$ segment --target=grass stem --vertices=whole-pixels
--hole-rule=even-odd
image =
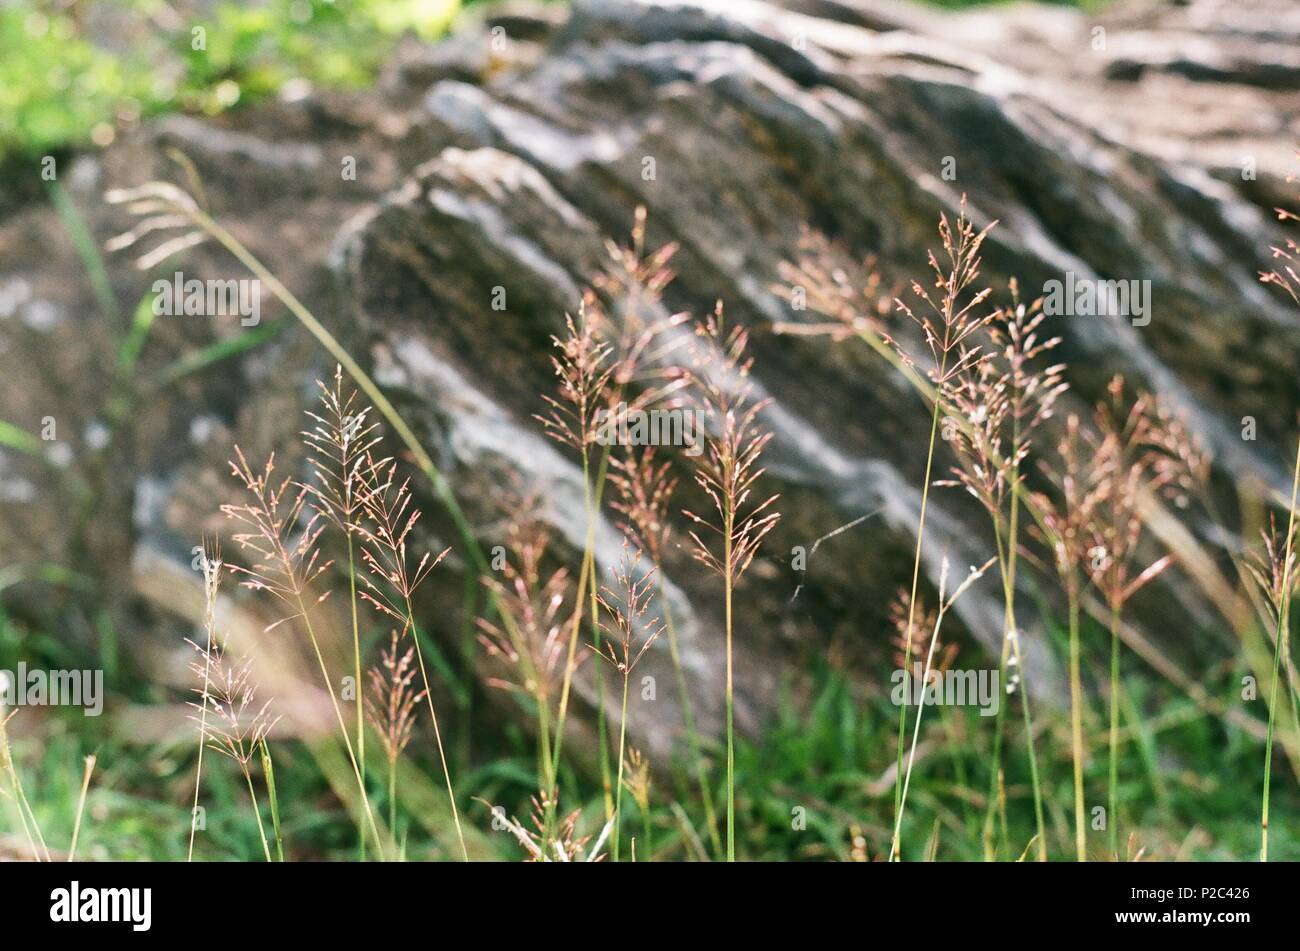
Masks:
[[[1289,655],[1289,619],[1291,596],[1292,574],[1296,560],[1295,547],[1295,527],[1298,491],[1300,487],[1300,441],[1298,441],[1288,519],[1288,527],[1282,551],[1284,563],[1275,639],[1275,659],[1268,706],[1269,710],[1264,769],[1264,780],[1261,809],[1261,837],[1260,862],[1268,862],[1271,766],[1276,714],[1278,683],[1282,667],[1282,658]]]

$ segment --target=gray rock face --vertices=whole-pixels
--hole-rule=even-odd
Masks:
[[[953,214],[965,192],[976,225],[999,221],[985,248],[984,283],[1002,289],[1013,276],[1032,294],[1063,275],[1151,282],[1150,323],[1076,316],[1050,321],[1079,398],[1093,398],[1118,371],[1178,402],[1227,470],[1276,486],[1287,482],[1282,444],[1293,437],[1300,330],[1294,309],[1259,284],[1300,132],[1300,24],[1287,0],[1124,7],[1095,22],[1071,11],[1018,7],[955,16],[896,2],[808,0],[783,8],[751,0],[581,1],[570,8],[507,6],[436,47],[402,46],[375,93],[328,94],[254,107],[211,122],[168,119],[79,164],[68,180],[74,201],[100,243],[130,224],[98,199],[104,189],[184,176],[166,155],[176,148],[193,162],[213,211],[370,366],[445,468],[485,548],[501,542],[498,488],[511,470],[540,490],[563,546],[582,550],[580,471],[571,456],[544,437],[532,415],[551,388],[550,340],[608,258],[604,240],[627,234],[637,205],[648,208],[649,244],[680,243],[662,308],[703,314],[716,298],[753,331],[756,385],[774,401],[764,418],[775,435],[766,459],[784,517],[737,597],[739,721],[752,730],[771,706],[781,676],[817,652],[849,660],[869,686],[887,679],[887,605],[910,571],[928,418],[920,399],[866,347],[771,334],[773,323],[799,318],[774,290],[782,263],[799,258],[802,225],[824,232],[854,261],[871,254],[888,283],[923,278],[939,212]],[[22,281],[22,300],[0,313],[0,372],[6,380],[5,416],[31,432],[55,415],[95,501],[71,517],[55,486],[15,454],[2,456],[4,561],[93,560],[113,610],[141,627],[159,619],[132,597],[128,551],[138,547],[184,559],[230,489],[220,464],[233,440],[255,455],[292,441],[314,377],[330,372],[321,354],[296,327],[255,351],[154,392],[113,423],[109,446],[95,450],[81,436],[102,414],[123,319],[100,313],[51,211],[29,207],[0,227],[0,305]],[[721,707],[721,592],[680,547],[665,559],[690,684],[706,732],[717,729]],[[980,519],[954,490],[938,490],[924,560],[932,580],[946,552],[960,569],[991,550]],[[235,318],[160,318],[140,364],[146,380],[178,356],[244,332]],[[646,660],[662,700],[636,710],[636,741],[663,755],[679,732],[666,644]],[[459,634],[459,560],[440,570],[428,604],[434,633],[451,644]],[[976,643],[996,646],[1001,624],[991,582],[961,601],[961,620]],[[204,243],[160,268],[197,277],[245,277],[221,250]],[[122,253],[108,259],[116,299],[136,302],[150,286]],[[617,559],[621,540],[608,511],[597,534],[602,569]],[[805,574],[791,570],[789,552],[870,516],[818,546]],[[430,498],[431,544],[455,538]],[[1027,637],[1031,664],[1048,671],[1047,652]],[[588,713],[597,698],[588,672],[579,689]],[[1240,439],[1242,417],[1256,418],[1258,441]],[[507,307],[490,307],[499,286]]]

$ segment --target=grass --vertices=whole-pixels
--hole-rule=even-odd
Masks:
[[[880,783],[892,763],[894,709],[887,696],[856,692],[848,671],[811,658],[808,673],[786,678],[771,723],[755,741],[738,740],[736,748],[737,848],[746,859],[771,861],[884,860],[893,810],[892,783]],[[16,741],[17,761],[52,850],[65,850],[72,839],[84,755],[98,749],[100,762],[90,794],[78,853],[89,859],[185,861],[187,809],[177,805],[193,775],[195,752],[188,743],[170,749],[104,740],[103,732],[79,717],[50,723],[43,734]],[[1169,790],[1161,799],[1147,782],[1124,782],[1119,792],[1137,842],[1155,859],[1240,860],[1258,850],[1258,786],[1235,778],[1257,776],[1259,741],[1208,716],[1177,692],[1154,685],[1137,689],[1139,707],[1161,711],[1151,717]],[[958,783],[957,763],[944,754],[926,762],[927,781],[914,790],[915,801],[902,830],[905,860],[920,859],[935,816],[941,817],[940,858],[982,861],[979,821],[991,747],[979,716],[962,716],[959,725],[971,742],[961,756],[971,785]],[[277,743],[277,782],[289,859],[355,860],[355,821],[330,801],[329,791],[306,751],[296,742]],[[202,860],[261,861],[264,857],[241,778],[215,773],[206,787],[209,822],[200,837],[199,856]],[[498,802],[526,802],[534,777],[530,764],[531,739],[515,732],[479,754],[477,767],[461,771],[460,795]],[[683,764],[655,786],[650,812],[655,860],[690,859],[696,851],[672,807],[702,816],[698,797],[677,792],[694,786],[689,764]],[[1069,724],[1056,713],[1038,717],[1049,754],[1042,762],[1048,802],[1070,802]],[[1012,783],[1008,800],[1009,835],[1026,843],[1036,832],[1031,790]],[[1291,823],[1274,827],[1272,860],[1300,860],[1300,839]],[[408,857],[451,857],[417,827],[408,836]],[[1148,768],[1135,744],[1124,744],[1121,757],[1121,776],[1142,777]],[[520,851],[503,833],[487,837],[485,856],[512,860]],[[1293,784],[1286,782],[1273,799],[1278,815],[1295,815],[1300,803]],[[1051,809],[1052,856],[1065,856],[1074,843]],[[1021,743],[1009,743],[1006,769],[1011,776],[1027,776],[1028,760]],[[601,815],[598,779],[584,782],[586,813]],[[1209,686],[1216,695],[1230,695],[1239,681],[1230,671]],[[1105,656],[1106,632],[1100,625],[1087,631],[1098,660]],[[178,798],[161,803],[159,790],[175,789]],[[438,769],[434,760],[421,756],[420,768]],[[1089,782],[1105,780],[1101,769],[1088,773]],[[803,828],[796,829],[796,809],[803,809]]]
[[[785,678],[765,733],[751,741],[740,737],[736,745],[737,851],[748,859],[773,861],[884,860],[893,812],[892,783],[882,781],[892,763],[895,710],[885,696],[870,696],[852,686],[851,672],[811,655],[802,673]],[[188,805],[185,793],[193,779],[195,749],[189,742],[165,747],[111,740],[91,721],[77,716],[52,719],[38,733],[15,739],[15,751],[33,806],[53,851],[66,850],[72,838],[85,754],[97,750],[99,763],[90,793],[78,853],[88,859],[185,861]],[[1208,715],[1169,686],[1132,681],[1145,728],[1154,733],[1168,790],[1160,797],[1143,777],[1148,769],[1136,742],[1122,746],[1120,796],[1134,835],[1150,857],[1240,861],[1258,849],[1258,785],[1240,780],[1257,774],[1260,741]],[[969,784],[959,783],[956,763],[942,755],[923,761],[926,779],[913,790],[914,806],[903,825],[904,860],[920,859],[935,816],[941,819],[940,858],[978,862],[984,857],[980,821],[991,750],[986,720],[962,713],[958,727],[970,743],[961,756]],[[336,804],[306,749],[297,741],[277,741],[276,773],[288,859],[355,859],[355,819]],[[202,860],[263,861],[263,853],[241,778],[217,771],[204,783],[208,820],[197,851]],[[535,781],[531,737],[505,729],[461,774],[460,795],[500,802],[525,801]],[[697,853],[672,806],[702,816],[691,764],[682,761],[654,788],[649,818],[653,831],[654,853],[637,852],[639,858],[692,859]],[[1069,802],[1068,721],[1054,711],[1036,718],[1048,754],[1042,762],[1047,801]],[[1028,843],[1035,830],[1032,794],[1027,785],[1012,784],[1008,791],[1008,834],[1017,842]],[[1300,861],[1300,840],[1293,823],[1279,823],[1273,830],[1272,859]],[[570,785],[591,816],[603,814],[598,776],[575,775]],[[452,857],[418,825],[410,831],[405,851],[410,858]],[[1063,857],[1071,845],[1071,833],[1049,809],[1053,857]],[[518,858],[518,847],[503,834],[488,836],[483,857]],[[1029,774],[1023,743],[1007,742],[1006,772],[1015,777]],[[1292,816],[1300,806],[1294,783],[1274,792],[1274,811]],[[1240,671],[1226,670],[1207,687],[1220,697],[1237,691]],[[1107,633],[1100,624],[1084,629],[1099,662],[1106,656]],[[416,768],[437,771],[436,757],[420,756]],[[796,808],[804,810],[803,828],[794,828]],[[1105,771],[1097,768],[1087,778],[1102,782]],[[161,801],[159,791],[169,789],[176,795]],[[1066,637],[1061,623],[1053,640]]]
[[[543,540],[531,542],[528,522],[515,522],[514,574],[487,586],[481,627],[494,634],[492,654],[514,663],[502,681],[531,705],[542,743],[507,729],[507,747],[474,750],[452,769],[442,739],[416,621],[415,591],[443,557],[411,549],[418,513],[406,474],[385,453],[383,434],[342,381],[345,368],[451,506],[456,498],[397,411],[319,323],[221,227],[171,186],[153,186],[119,199],[154,212],[182,213],[255,271],[341,362],[306,445],[317,453],[315,482],[299,483],[239,458],[233,469],[250,500],[222,507],[244,530],[231,538],[250,560],[236,567],[248,586],[284,606],[277,628],[305,633],[328,691],[345,759],[292,739],[266,742],[274,715],[256,702],[247,664],[212,658],[225,637],[214,620],[212,584],[198,691],[201,739],[239,765],[238,775],[194,761],[196,800],[232,831],[202,846],[202,857],[263,857],[303,857],[371,844],[374,858],[471,857],[457,802],[534,799],[534,827],[501,813],[505,844],[475,841],[476,856],[520,848],[535,858],[592,859],[605,845],[621,859],[625,808],[639,811],[628,853],[640,859],[710,857],[697,823],[714,797],[726,803],[725,859],[772,856],[901,859],[1061,857],[1072,843],[1076,859],[1228,855],[1251,825],[1248,785],[1205,783],[1210,752],[1224,747],[1258,764],[1257,749],[1194,700],[1121,675],[1119,608],[1156,573],[1149,567],[1130,579],[1126,549],[1108,530],[1138,513],[1136,486],[1190,488],[1195,447],[1149,396],[1128,404],[1117,386],[1110,396],[1129,416],[1119,430],[1099,408],[1095,431],[1070,416],[1055,463],[1041,447],[998,441],[1004,425],[1023,436],[1050,414],[1000,405],[1000,394],[1055,386],[1051,373],[1003,385],[1040,352],[1011,348],[1007,370],[968,346],[985,333],[1030,336],[1026,310],[981,312],[987,290],[964,294],[978,276],[978,236],[962,216],[939,230],[952,269],[936,269],[941,299],[915,288],[933,316],[911,316],[932,348],[928,383],[911,370],[936,419],[958,427],[944,437],[960,461],[954,482],[987,503],[999,556],[949,589],[940,580],[938,613],[928,638],[916,630],[917,587],[908,595],[905,644],[926,643],[923,681],[935,666],[940,626],[954,599],[997,562],[1007,603],[1008,643],[1018,646],[1008,550],[1001,542],[1003,504],[1011,498],[1033,514],[1062,575],[1068,618],[1064,633],[1048,607],[1042,616],[1049,640],[1070,658],[1071,705],[1025,723],[1019,742],[1002,742],[1015,729],[1000,718],[993,727],[964,706],[912,721],[910,748],[884,740],[895,712],[880,695],[851,696],[847,672],[817,663],[811,680],[791,681],[768,738],[749,746],[726,723],[726,766],[720,772],[693,746],[691,761],[663,764],[674,776],[668,801],[651,798],[644,759],[626,751],[627,683],[641,652],[664,627],[652,600],[655,583],[624,566],[621,591],[598,592],[590,539],[573,589],[562,570],[542,584]],[[669,361],[667,373],[645,354],[673,355],[679,322],[639,324],[621,338],[593,299],[556,343],[559,386],[542,421],[557,441],[601,462],[587,467],[589,523],[610,472],[596,408],[638,392],[641,407],[692,399],[713,422],[696,474],[711,517],[682,512],[699,560],[722,580],[728,675],[722,689],[731,710],[731,591],[775,521],[775,498],[753,493],[767,436],[742,381],[750,373],[743,328],[725,328],[720,308],[696,329],[689,360]],[[381,684],[388,669],[387,717],[371,717],[387,755],[386,786],[372,789],[357,757],[364,730],[350,731],[315,624],[327,564],[317,551],[336,537],[358,541],[367,574],[350,562],[349,579],[382,620],[396,621],[392,648],[371,678]],[[11,809],[32,853],[55,855],[71,822],[70,843],[89,815],[88,839],[104,845],[101,802],[125,764],[161,753],[146,747],[95,753],[105,768],[94,785],[74,771],[52,785],[40,763],[33,784],[8,767]],[[559,752],[565,729],[564,703],[580,662],[576,640],[593,594],[592,640],[624,681],[613,783],[567,768]],[[631,456],[612,468],[628,544],[657,564],[653,523],[674,518],[665,497],[648,507],[645,486],[665,484],[651,460]],[[1294,521],[1259,575],[1278,623],[1265,758],[1270,761],[1294,558]],[[1109,809],[1106,844],[1091,844],[1084,823],[1084,790],[1105,782]],[[621,286],[658,295],[671,251],[634,261]],[[1104,771],[1085,674],[1097,689],[1109,678],[1110,722]],[[436,743],[412,754],[407,749],[419,700],[426,700]],[[1020,492],[1019,467],[1033,449],[1050,476],[1045,490]],[[428,773],[443,777],[454,847],[443,838]],[[1083,616],[1085,584],[1107,594],[1110,625]],[[395,657],[408,636],[419,661],[419,694]],[[40,639],[7,623],[0,644],[29,651]],[[851,314],[831,336],[871,336],[876,327]],[[328,820],[304,807],[325,793],[341,803]],[[883,349],[908,369],[925,366],[892,339]],[[1266,781],[1259,830],[1267,859],[1271,784]],[[1276,835],[1271,857],[1293,854],[1296,842]],[[381,830],[371,797],[386,797],[387,822]],[[1226,818],[1210,827],[1194,820],[1221,808]],[[1287,785],[1276,802],[1293,806],[1296,788]],[[1035,739],[1047,750],[1040,770]]]
[[[576,577],[549,552],[545,528],[520,499],[503,507],[512,542],[507,565],[489,564],[449,482],[396,406],[313,313],[190,195],[159,182],[108,199],[222,246],[274,294],[339,367],[300,449],[314,456],[305,468],[250,463],[236,446],[232,469],[246,501],[221,505],[236,550],[225,564],[211,551],[201,661],[194,664],[198,741],[125,744],[96,720],[19,711],[0,734],[6,848],[41,860],[65,855],[225,858],[461,858],[520,855],[550,861],[694,858],[985,859],[1286,858],[1298,855],[1294,830],[1269,818],[1298,807],[1295,784],[1274,785],[1274,743],[1296,757],[1289,620],[1296,579],[1296,499],[1258,503],[1288,527],[1251,560],[1231,552],[1229,588],[1260,615],[1249,631],[1270,649],[1265,718],[1228,716],[1250,657],[1249,643],[1209,673],[1207,697],[1149,677],[1122,648],[1126,607],[1152,579],[1206,552],[1139,558],[1139,541],[1161,544],[1151,512],[1209,505],[1209,458],[1171,409],[1151,394],[1129,395],[1118,379],[1090,417],[1047,412],[1064,387],[1035,344],[1036,310],[978,285],[980,233],[964,216],[941,219],[933,292],[914,282],[910,302],[858,310],[875,279],[843,295],[846,269],[826,263],[824,248],[795,268],[823,322],[787,324],[777,330],[867,345],[910,381],[931,416],[925,463],[910,589],[903,592],[903,670],[923,645],[922,681],[941,666],[940,628],[955,599],[997,564],[1005,610],[998,672],[1020,671],[1026,592],[1040,594],[1033,633],[1069,667],[1069,706],[1031,716],[1024,684],[1011,680],[993,722],[965,707],[912,710],[850,683],[876,679],[813,657],[810,674],[791,678],[761,742],[748,743],[734,730],[734,606],[746,571],[780,516],[762,469],[765,400],[752,398],[747,329],[725,322],[721,303],[702,320],[654,317],[674,249],[644,250],[644,214],[638,214],[630,247],[613,250],[602,298],[591,294],[555,341],[555,390],[538,396],[541,428],[581,463],[586,537]],[[684,528],[696,558],[717,579],[723,736],[699,743],[692,730],[678,758],[654,765],[628,746],[629,679],[646,646],[667,631],[678,684],[685,682],[665,602],[655,578],[670,527]],[[217,580],[233,570],[261,603],[280,612],[260,636],[308,645],[337,729],[326,741],[275,734],[276,713],[215,612]],[[479,629],[485,654],[456,672],[439,652],[415,593],[451,549],[423,551],[414,484],[431,491],[458,536],[454,547],[482,581],[457,629]],[[677,480],[648,456],[612,452],[600,413],[627,400],[639,410],[698,411],[709,421],[687,510],[671,497]],[[925,610],[921,574],[930,491],[946,484],[976,497],[989,516],[991,558],[961,579],[942,570],[933,622]],[[0,661],[103,667],[120,703],[177,703],[176,688],[132,681],[115,656],[119,635],[99,616],[96,654],[0,614]],[[113,423],[126,425],[151,324],[142,303],[122,320],[94,248],[57,190],[51,194],[110,318],[121,326]],[[444,744],[435,698],[475,689],[474,661],[485,659],[524,717],[484,721],[467,748]],[[617,742],[605,722],[605,673],[598,661],[595,766],[564,758],[575,682],[593,651],[614,670]],[[595,549],[596,517],[607,509],[624,515],[624,573],[602,586]],[[330,651],[327,594],[348,591],[345,657]],[[390,646],[370,668],[370,717],[359,693],[368,649],[391,626]],[[240,352],[229,348],[164,373],[156,387]],[[0,438],[18,452],[39,452],[29,435],[5,423]],[[1294,271],[1284,267],[1269,280],[1296,296]],[[854,646],[858,663],[890,669],[869,647]],[[1104,827],[1090,826],[1091,802],[1106,802]],[[72,576],[54,569],[42,582],[65,590]],[[725,839],[716,828],[713,802],[725,805]],[[1020,724],[1000,710],[1019,703]],[[337,688],[351,670],[353,696]]]

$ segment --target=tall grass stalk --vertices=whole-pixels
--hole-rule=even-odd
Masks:
[[[708,780],[707,769],[694,719],[693,710],[684,670],[681,661],[676,630],[669,597],[663,592],[661,599],[671,658],[679,696],[688,750],[705,813],[706,829],[716,853],[722,855],[723,848],[720,836],[712,787]],[[658,564],[655,571],[662,577]]]
[[[1108,741],[1108,838],[1109,854],[1118,859],[1118,768],[1120,697],[1121,692],[1120,675],[1120,610],[1113,605],[1109,612],[1110,656],[1109,724]]]
[[[963,369],[942,386],[944,400],[953,410],[947,421],[963,423],[947,435],[959,462],[952,470],[956,478],[942,484],[962,487],[982,504],[992,524],[1004,602],[1003,634],[999,660],[999,683],[1005,685],[1008,702],[1018,691],[1025,728],[1035,814],[1037,858],[1047,859],[1041,790],[1028,692],[1023,683],[1024,671],[1021,636],[1015,608],[1023,463],[1034,448],[1034,433],[1053,414],[1055,403],[1066,388],[1062,375],[1064,365],[1037,367],[1038,358],[1058,345],[1060,338],[1042,339],[1039,331],[1044,318],[1039,304],[1021,304],[1017,282],[1011,281],[1012,308],[998,310],[987,324],[987,350],[964,364]],[[1005,705],[999,705],[996,717],[987,811],[982,835],[986,860],[996,857],[993,830],[995,813],[1001,815],[1004,847],[1008,847],[1005,815],[998,792],[1002,779]]]
[[[364,787],[366,780],[365,735],[364,708],[361,699],[361,652],[358,617],[355,554],[353,537],[350,531],[345,533],[348,562],[349,597],[354,659],[354,682],[357,695],[356,702],[356,731],[357,753],[360,770],[360,782]],[[366,855],[364,834],[358,837],[358,853],[360,861],[365,861]]]
[[[619,860],[621,831],[623,781],[628,699],[629,673],[625,671],[623,677],[618,748],[618,765],[615,791],[614,820],[612,855],[614,862]]]
[[[1000,683],[1007,683],[1008,662],[1012,659],[1020,679],[1018,692],[1020,697],[1035,816],[1035,850],[1038,861],[1045,862],[1048,857],[1042,793],[1028,689],[1024,682],[1024,665],[1020,645],[1020,634],[1015,609],[1015,596],[1019,499],[1016,490],[1019,480],[1019,465],[1013,467],[1012,485],[1006,544],[1002,542],[1001,531],[996,531],[999,567],[1003,584],[1005,633],[1000,660]],[[995,730],[989,798],[983,833],[986,859],[990,857],[990,849],[997,788],[1001,780],[1001,758],[1003,743],[1003,711],[1005,704],[1000,704],[995,721]]]
[[[727,801],[726,824],[727,862],[735,862],[735,789],[734,766],[734,702],[733,657],[733,560],[732,537],[735,525],[734,508],[728,505],[725,520],[724,563],[725,611],[726,721],[726,779]]]
[[[948,561],[945,555],[941,569],[939,583],[939,606],[930,638],[920,684],[920,698],[904,775],[902,781],[899,808],[895,818],[890,850],[892,859],[896,860],[898,856],[902,822],[913,769],[925,704],[926,686],[929,682],[942,623],[955,601],[988,570],[995,560],[991,559],[979,568],[972,568],[969,574],[949,596],[947,592]],[[909,634],[906,640],[911,641],[912,620],[909,620],[907,630]],[[910,700],[910,689],[902,704],[905,708]],[[914,617],[914,605],[909,605],[909,618]],[[909,677],[910,670],[905,668]]]
[[[306,605],[299,593],[297,597],[297,605],[305,627],[324,682],[326,686],[359,791],[369,829],[381,859],[385,857],[385,848],[377,825],[367,789],[361,775],[359,765],[337,695]]]
[[[436,745],[440,760],[453,817],[453,821],[463,861],[469,862],[469,858],[444,745],[437,715],[432,701],[423,652],[413,616],[408,618],[416,650],[416,654],[423,687],[435,735]]]
[[[7,723],[17,712],[6,713],[0,705],[0,766],[9,778],[11,791],[18,811],[20,821],[32,855],[38,861],[50,861],[49,853],[38,822],[32,810],[14,762],[7,731]]]
[[[606,819],[616,818],[615,831],[617,831],[617,812],[616,805],[611,796],[611,768],[609,762],[609,747],[607,735],[607,720],[604,701],[605,693],[604,670],[598,666],[596,672],[597,710],[597,737],[599,752],[599,765],[604,796]],[[588,561],[589,578],[588,583],[591,634],[593,645],[598,652],[601,648],[601,635],[598,608],[598,589],[596,573],[596,562],[593,545],[592,557]],[[609,448],[604,447],[594,490],[594,515],[598,516],[607,472]],[[619,758],[620,777],[622,766],[622,751],[620,747]],[[614,789],[622,789],[617,783]],[[617,852],[617,838],[614,851]]]
[[[255,817],[265,861],[269,863],[272,859],[264,824],[256,793],[253,785],[250,772],[245,771],[244,776],[250,796],[251,807]]]
[[[379,666],[371,666],[368,688],[363,707],[375,729],[385,753],[387,764],[387,795],[389,828],[396,837],[398,792],[397,763],[412,737],[419,702],[427,693],[427,688],[415,693],[412,688],[415,673],[411,668],[411,660],[416,648],[409,648],[399,655],[399,634],[395,628],[390,634],[390,647],[381,650]],[[418,633],[413,636],[418,647]]]
[[[1295,529],[1298,491],[1300,491],[1300,441],[1298,441],[1297,454],[1293,475],[1293,484],[1288,513],[1288,524],[1282,551],[1283,566],[1280,593],[1277,603],[1277,622],[1275,630],[1275,655],[1269,701],[1269,716],[1266,740],[1260,828],[1261,834],[1260,861],[1268,862],[1269,834],[1269,817],[1272,755],[1276,715],[1278,683],[1282,668],[1282,658],[1289,653],[1289,621],[1296,556]]]
[[[1084,792],[1084,747],[1082,717],[1083,698],[1081,672],[1079,619],[1080,605],[1079,582],[1076,572],[1066,583],[1069,636],[1069,683],[1071,703],[1071,744],[1073,773],[1076,861],[1087,862],[1086,847]]]
[[[705,813],[707,829],[716,857],[723,854],[714,801],[695,724],[693,707],[682,663],[669,592],[663,580],[662,557],[671,534],[670,507],[678,482],[672,471],[672,462],[656,460],[656,447],[648,446],[640,451],[628,446],[623,456],[612,458],[610,480],[619,494],[611,506],[624,517],[621,526],[626,534],[636,538],[641,548],[648,554],[655,576],[659,579],[658,600],[668,641],[690,761],[689,766],[697,782]]]
[[[361,595],[382,613],[402,624],[401,635],[410,634],[413,639],[424,696],[429,710],[458,842],[463,860],[468,862],[468,854],[438,717],[432,699],[431,687],[415,617],[413,601],[417,589],[450,552],[449,548],[435,556],[425,551],[413,568],[408,557],[408,540],[422,513],[414,504],[408,480],[397,482],[397,465],[387,459],[375,460],[367,456],[366,462],[357,467],[359,490],[358,510],[365,515],[365,523],[351,524],[363,542],[362,557],[370,572],[362,579],[366,589]],[[397,593],[397,601],[388,592],[389,588]],[[374,578],[384,581],[382,587]]]
[[[268,714],[273,702],[268,700],[259,707],[255,705],[257,685],[252,676],[251,660],[246,657],[234,664],[227,660],[224,648],[214,636],[212,646],[205,648],[187,641],[202,657],[202,662],[195,660],[190,663],[190,672],[202,678],[203,686],[194,688],[200,699],[190,705],[199,709],[201,714],[192,718],[200,724],[200,737],[216,752],[228,757],[236,763],[245,781],[265,860],[272,861],[265,826],[252,777],[254,757],[260,755],[269,788],[273,781],[269,766],[270,754],[265,740],[277,720]],[[215,576],[219,571],[219,564],[206,567]]]
[[[592,648],[622,676],[622,685],[618,753],[617,784],[614,791],[613,837],[611,851],[614,862],[619,859],[621,835],[629,685],[634,669],[647,650],[663,631],[663,622],[648,615],[656,585],[653,569],[641,574],[642,549],[635,548],[625,539],[623,557],[613,571],[615,587],[605,587],[598,602],[610,619],[602,646]]]
[[[271,815],[277,860],[284,863],[283,837],[278,796],[274,772],[273,762],[269,745],[264,736],[259,745],[264,778],[267,788],[269,810]]]
[[[936,397],[933,407],[920,507],[909,600],[907,628],[910,633],[914,623],[928,502],[940,413],[940,400]],[[897,861],[899,857],[899,836],[905,794],[904,769],[904,756],[907,720],[907,704],[900,704],[896,748],[896,760],[894,810],[894,833],[891,839],[889,861]],[[904,655],[904,671],[910,670],[911,658],[911,638],[908,637]],[[944,371],[944,363],[940,362],[940,376]]]
[[[979,290],[964,306],[960,299],[978,276],[981,262],[980,248],[992,224],[976,234],[966,215],[964,197],[956,223],[950,223],[946,215],[940,216],[939,231],[946,263],[942,266],[932,252],[929,256],[930,268],[941,294],[937,301],[918,281],[912,284],[913,295],[927,306],[928,312],[916,313],[900,300],[894,301],[900,310],[920,328],[931,358],[930,380],[934,385],[931,421],[918,522],[909,604],[908,632],[912,630],[923,552],[929,497],[938,431],[948,385],[971,367],[978,358],[978,348],[972,350],[967,347],[968,338],[991,320],[991,316],[979,317],[976,312],[990,293],[990,289]],[[898,833],[903,802],[903,756],[906,732],[907,705],[900,705],[897,742],[895,785],[895,836],[891,844],[889,861],[899,860]],[[912,367],[915,361],[892,336],[888,341],[903,364]],[[911,639],[909,635],[904,656],[905,666],[911,663]]]
[[[96,756],[92,754],[85,757],[83,771],[83,776],[75,816],[73,833],[69,850],[68,861],[73,862],[75,858],[89,787],[96,763]]]
[[[599,643],[599,620],[596,606],[595,541],[607,455],[603,453],[598,474],[593,473],[592,446],[596,444],[597,415],[606,403],[610,381],[617,367],[611,361],[612,345],[600,338],[603,315],[585,300],[576,320],[566,315],[564,336],[551,338],[557,353],[551,360],[558,382],[558,396],[543,395],[549,414],[537,416],[548,436],[578,453],[581,459],[585,524],[584,550],[578,578],[577,598],[566,654],[555,727],[551,774],[558,776],[572,685],[578,662],[578,646],[583,619],[589,603],[594,645]],[[597,702],[599,749],[606,816],[609,820],[613,809],[608,766],[608,748],[603,727],[604,692],[603,677],[597,671]],[[546,826],[554,825],[557,796],[555,790],[546,790]]]
[[[712,313],[695,331],[699,344],[695,350],[690,383],[711,432],[702,452],[694,460],[696,482],[712,503],[714,521],[683,509],[684,516],[701,530],[708,530],[710,542],[705,542],[694,528],[690,531],[696,559],[723,579],[724,595],[727,829],[726,844],[727,862],[735,862],[734,667],[733,587],[750,565],[764,537],[774,528],[781,515],[771,508],[779,496],[773,495],[756,504],[750,498],[764,470],[758,467],[763,450],[773,435],[758,426],[757,418],[771,400],[752,401],[751,358],[746,355],[749,334],[739,326],[726,330],[721,300]],[[721,556],[714,551],[719,535],[722,543]]]
[[[192,861],[199,799],[207,734],[208,693],[210,685],[210,659],[215,640],[215,608],[221,568],[219,550],[214,547],[210,554],[205,544],[202,562],[205,600],[204,627],[206,641],[201,684],[201,700],[197,759],[194,791],[190,819],[190,828],[187,852],[187,861]]]

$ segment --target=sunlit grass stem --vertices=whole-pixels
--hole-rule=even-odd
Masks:
[[[932,416],[919,516],[909,601],[904,653],[904,670],[910,670],[912,636],[921,564],[925,525],[939,419],[941,414],[941,400],[936,392],[933,399]],[[894,825],[894,834],[890,845],[889,861],[897,861],[899,857],[899,835],[901,827],[901,813],[903,801],[903,768],[906,728],[907,704],[900,704],[896,758]],[[943,374],[946,363],[941,363],[939,375]]]
[[[1282,551],[1284,563],[1275,637],[1275,659],[1269,698],[1269,716],[1266,740],[1263,789],[1261,808],[1261,838],[1260,861],[1268,862],[1271,767],[1276,715],[1278,683],[1282,667],[1282,658],[1289,653],[1289,623],[1292,576],[1295,560],[1295,524],[1297,504],[1297,494],[1300,489],[1300,441],[1298,441],[1289,509],[1287,530]]]

